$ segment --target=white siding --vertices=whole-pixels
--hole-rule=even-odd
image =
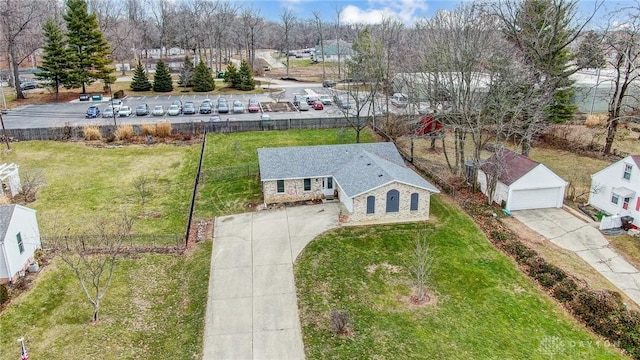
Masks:
[[[628,215],[634,217],[634,225],[640,225],[640,212],[636,211],[636,207],[639,200],[640,190],[640,170],[631,157],[627,157],[592,175],[591,190],[589,197],[589,204],[612,215]],[[631,197],[628,209],[623,209],[623,201],[622,196],[619,200],[618,204],[612,204],[611,199],[614,188],[626,188],[634,191],[636,193]],[[628,180],[623,178],[624,170],[626,164],[632,165],[631,178]],[[597,189],[596,193],[593,192]]]
[[[20,206],[16,206],[10,222],[8,226],[2,249],[3,253],[0,256],[8,261],[8,267],[6,263],[0,269],[0,279],[9,279],[15,277],[18,272],[24,269],[32,261],[35,250],[41,247],[40,235],[37,222],[35,210]],[[20,233],[25,251],[21,254],[18,247],[17,236]]]
[[[503,201],[507,202],[509,192],[509,188],[504,184],[498,181],[496,187],[492,201],[498,204],[502,204]],[[487,182],[486,175],[480,168],[478,171],[478,182],[480,186],[481,192],[487,196],[488,196],[487,191]]]

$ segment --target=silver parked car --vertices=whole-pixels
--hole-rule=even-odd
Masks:
[[[236,113],[244,113],[244,106],[241,101],[236,100],[233,104],[233,112]]]

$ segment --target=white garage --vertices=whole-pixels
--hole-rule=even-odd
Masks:
[[[497,203],[509,211],[546,208],[558,208],[562,207],[567,182],[554,173],[544,165],[507,149],[503,149],[483,163],[478,172],[478,181],[481,190],[486,196],[490,196],[487,184],[491,183],[492,177],[497,176],[497,183],[492,198],[493,202]]]

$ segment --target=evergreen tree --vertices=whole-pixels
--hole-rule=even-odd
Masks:
[[[96,15],[88,13],[86,0],[66,0],[67,12],[62,16],[66,22],[68,51],[66,57],[69,71],[69,75],[65,81],[65,87],[72,88],[82,86],[82,92],[86,93],[86,84],[90,84],[99,79],[109,81],[108,76],[113,70],[108,67],[110,60],[108,56],[110,53],[109,46],[100,30]]]
[[[59,99],[59,87],[64,84],[67,77],[66,46],[64,35],[58,23],[51,18],[48,18],[43,26],[43,33],[46,43],[43,49],[42,63],[36,76],[39,79],[49,81],[49,85],[55,89],[56,97],[57,102]]]
[[[233,63],[229,63],[227,67],[225,79],[225,82],[229,83],[231,88],[238,88],[239,84],[239,74],[237,69]]]
[[[133,91],[148,91],[152,88],[152,84],[149,80],[146,72],[139,59],[138,63],[135,69],[132,77],[132,81],[130,86]]]
[[[196,66],[194,70],[193,85],[193,90],[197,92],[204,92],[213,91],[215,88],[215,82],[211,71],[203,61],[200,61]]]
[[[179,76],[178,85],[184,87],[184,88],[193,86],[194,68],[192,60],[186,54]]]
[[[173,85],[171,75],[168,68],[165,63],[161,60],[159,60],[156,66],[156,70],[154,76],[153,91],[158,92],[171,92],[173,89]]]
[[[241,65],[238,74],[239,79],[238,80],[238,84],[237,89],[245,91],[252,90],[255,88],[255,81],[253,77],[252,71],[247,61],[243,59],[241,62]]]

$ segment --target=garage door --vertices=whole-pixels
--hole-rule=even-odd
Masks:
[[[523,190],[515,190],[512,192],[509,210],[513,211],[514,210],[537,209],[542,208],[552,208],[556,207],[560,196],[565,195],[560,193],[561,188],[558,187],[554,188],[537,189]]]

